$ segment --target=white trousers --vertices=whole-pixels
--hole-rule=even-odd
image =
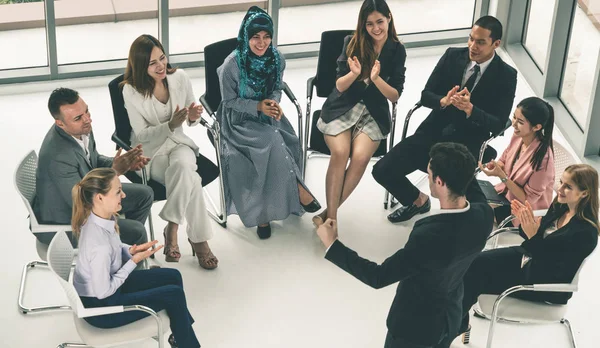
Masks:
[[[204,242],[212,238],[213,234],[205,204],[201,179],[197,172],[196,157],[194,151],[186,145],[179,144],[165,151],[159,151],[152,159],[150,163],[151,168],[150,172],[152,179],[165,185],[167,198],[164,206],[159,215],[163,220],[181,225],[185,219],[187,223],[187,236],[194,243]]]

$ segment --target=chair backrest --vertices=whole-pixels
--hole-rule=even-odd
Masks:
[[[31,150],[20,162],[14,174],[14,181],[17,191],[21,197],[29,213],[31,226],[38,225],[38,222],[33,211],[32,207],[36,194],[36,174],[38,158],[35,151]]]
[[[553,141],[554,157],[555,178],[554,187],[554,191],[557,191],[560,185],[560,181],[562,174],[567,167],[578,162],[576,159],[563,145],[556,141]]]
[[[217,110],[221,101],[220,85],[217,73],[217,68],[221,66],[226,58],[237,46],[237,38],[232,38],[210,44],[204,48],[205,64],[205,83],[206,83],[204,96],[209,106],[213,111]]]
[[[337,58],[341,55],[345,37],[353,34],[354,30],[334,30],[322,32],[317,65],[317,72],[315,78],[315,84],[317,96],[322,97],[327,97],[332,91],[335,85],[337,70]]]
[[[124,105],[124,99],[122,94],[122,90],[118,85],[124,80],[124,75],[121,74],[110,82],[108,85],[112,105],[115,128],[116,135],[129,146],[131,145],[131,137],[132,129],[127,111]]]
[[[580,273],[583,268],[584,265],[589,257],[589,255],[587,258],[583,260],[571,283],[571,284],[576,286],[578,285]]]
[[[48,248],[48,264],[51,271],[55,274],[66,294],[71,308],[76,316],[84,307],[75,288],[69,280],[71,270],[73,262],[75,256],[75,252],[73,248],[70,240],[64,231],[59,231],[53,238]]]

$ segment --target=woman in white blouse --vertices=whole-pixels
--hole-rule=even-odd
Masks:
[[[146,155],[151,158],[150,164],[146,167],[150,178],[165,185],[167,194],[167,200],[159,216],[168,222],[164,232],[165,238],[165,253],[167,262],[178,262],[181,256],[177,240],[177,232],[180,224],[187,220],[187,235],[193,250],[197,255],[200,266],[206,269],[215,269],[219,262],[206,242],[214,235],[206,212],[201,179],[197,172],[198,146],[183,131],[183,125],[187,120],[188,127],[198,124],[203,109],[200,104],[196,104],[190,79],[183,70],[169,67],[167,58],[160,42],[150,35],[141,35],[131,45],[127,67],[122,84],[124,101],[133,131],[131,144],[142,144]]]
[[[98,168],[89,172],[72,190],[73,205],[72,224],[73,234],[78,238],[78,252],[73,279],[73,284],[85,308],[124,305],[145,305],[156,311],[166,310],[169,317],[172,334],[169,338],[170,347],[200,347],[192,327],[194,321],[188,310],[180,272],[176,269],[160,268],[145,270],[134,270],[136,265],[163,247],[150,248],[158,242],[156,240],[140,245],[129,246],[120,241],[117,220],[117,212],[121,210],[121,200],[126,197],[116,172],[111,168]],[[102,328],[120,327],[148,316],[145,312],[132,311],[93,317],[85,318],[91,325]]]

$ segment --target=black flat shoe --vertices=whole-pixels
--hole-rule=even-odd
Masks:
[[[260,239],[268,239],[271,235],[271,229],[270,225],[268,225],[263,227],[259,226],[257,228],[257,234]]]
[[[312,213],[316,212],[321,209],[321,207],[319,203],[315,198],[313,201],[306,205],[301,204],[303,208],[306,212]]]
[[[414,203],[409,206],[405,206],[401,207],[392,213],[387,216],[388,220],[393,223],[397,223],[406,221],[417,215],[429,212],[431,208],[430,199],[428,198],[426,202],[421,207],[417,207]]]

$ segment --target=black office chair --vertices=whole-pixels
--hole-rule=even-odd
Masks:
[[[490,142],[500,136],[504,135],[504,132],[513,124],[509,119],[502,130],[496,134],[492,134],[481,146],[478,158],[478,162],[486,163],[493,159],[497,157],[497,151],[493,147],[489,146]],[[412,117],[413,113],[423,106],[421,102],[419,101],[409,110],[405,118],[401,139],[401,141],[407,137],[407,133],[411,117]],[[384,209],[388,209],[388,202],[390,204],[390,208],[394,208],[398,203],[393,196],[390,203],[390,194],[387,191],[384,199]],[[418,186],[427,176],[425,175],[418,180],[415,186]],[[480,170],[477,166],[475,173],[475,177],[480,171]]]
[[[210,44],[204,48],[205,64],[205,78],[206,86],[205,93],[200,97],[200,101],[212,119],[211,125],[207,124],[208,134],[215,148],[218,165],[220,170],[222,211],[225,212],[225,204],[223,187],[221,158],[220,149],[220,129],[219,124],[216,119],[216,113],[222,98],[220,91],[220,85],[217,73],[217,68],[221,66],[226,58],[237,46],[237,37]],[[298,132],[300,143],[300,148],[303,149],[302,111],[299,103],[287,84],[283,81],[283,91],[288,98],[295,105],[298,116]],[[227,217],[225,213],[222,220],[226,223]],[[303,168],[305,163],[301,163]]]
[[[124,75],[120,75],[114,79],[108,84],[111,100],[115,125],[115,131],[111,138],[116,144],[116,146],[128,151],[131,149],[131,138],[132,130],[128,114],[124,104],[122,90],[118,85],[123,81]],[[148,178],[144,167],[142,170],[142,177],[131,171],[124,174],[131,182],[143,184],[150,186],[154,192],[154,201],[166,200],[166,190],[165,186],[158,182]],[[197,171],[201,178],[203,187],[215,180],[220,174],[219,168],[210,160],[200,154],[197,158]],[[222,226],[226,228],[226,224],[222,220],[222,213],[213,213],[209,208],[207,210],[210,216]],[[154,240],[154,233],[152,219],[152,214],[149,214],[149,221],[151,240]],[[200,123],[207,127],[207,121],[201,118]],[[217,211],[211,198],[207,193],[210,202],[215,210]]]

